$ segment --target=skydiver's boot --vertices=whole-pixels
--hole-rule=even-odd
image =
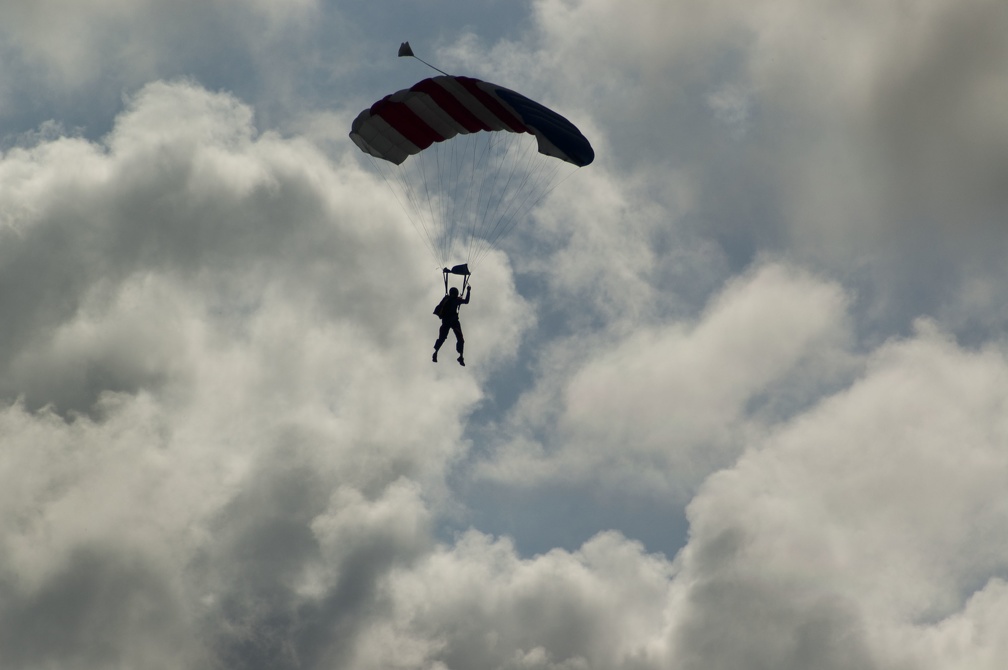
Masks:
[[[459,354],[457,360],[461,366],[465,366],[463,354],[464,344],[464,340],[458,340],[456,348]]]
[[[465,364],[463,356],[460,355],[457,360],[461,366],[465,366]]]
[[[437,351],[436,349],[433,353],[432,358],[432,362],[436,363],[438,362],[437,355]]]

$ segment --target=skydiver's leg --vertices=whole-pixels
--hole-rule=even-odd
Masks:
[[[441,328],[440,326],[438,337],[434,344],[434,352],[432,358],[433,362],[437,362],[437,355],[438,351],[445,340],[450,329],[449,324],[442,323]]]
[[[449,324],[443,323],[440,327],[438,337],[434,345],[435,350],[439,350],[441,346],[446,339],[451,327]]]
[[[459,354],[458,361],[460,364],[465,365],[463,352],[464,348],[464,339],[460,323],[456,322],[451,328],[455,334],[457,342],[456,343],[456,349]]]

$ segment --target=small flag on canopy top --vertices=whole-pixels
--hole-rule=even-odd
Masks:
[[[408,41],[401,43],[398,53],[398,57],[412,57],[443,75],[449,75],[446,72],[421,59],[415,55]]]

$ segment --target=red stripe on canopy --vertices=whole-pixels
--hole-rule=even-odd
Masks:
[[[413,86],[410,90],[426,94],[443,110],[470,133],[492,130],[476,116],[458,99],[433,79],[426,79]]]
[[[383,100],[371,107],[372,114],[379,116],[408,140],[421,150],[425,149],[435,142],[439,142],[445,139],[425,122],[403,103]]]
[[[467,91],[471,94],[500,120],[503,124],[507,126],[514,132],[520,133],[529,131],[519,118],[510,113],[495,97],[478,86],[479,82],[478,80],[466,77],[455,77],[456,81],[463,85]]]

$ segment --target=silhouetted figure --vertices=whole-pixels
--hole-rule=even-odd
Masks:
[[[447,336],[450,329],[454,332],[456,339],[456,349],[459,355],[457,360],[461,365],[465,365],[463,354],[464,344],[464,339],[459,319],[459,309],[461,305],[469,303],[471,292],[471,286],[466,289],[466,295],[464,299],[460,298],[458,289],[454,287],[450,289],[449,294],[444,297],[432,313],[441,318],[441,325],[439,331],[438,338],[434,344],[433,362],[437,362],[437,353]]]

